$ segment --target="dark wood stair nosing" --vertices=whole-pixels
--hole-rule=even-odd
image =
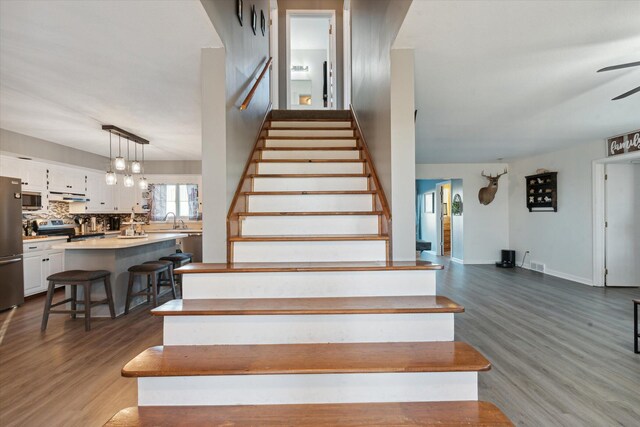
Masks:
[[[307,195],[373,195],[377,194],[377,190],[328,190],[326,191],[318,190],[316,191],[250,191],[240,193],[246,196],[258,196],[281,195],[296,195],[300,196]]]
[[[255,159],[251,161],[254,163],[365,163],[368,161],[364,159]]]
[[[389,241],[389,235],[370,234],[350,235],[346,234],[344,235],[254,235],[232,236],[228,238],[229,242],[235,243],[238,242],[322,242],[326,241],[330,242],[345,241]]]
[[[179,268],[174,271],[180,274],[258,273],[303,272],[324,272],[401,271],[427,271],[442,270],[444,265],[434,264],[428,261],[369,261],[353,262],[342,261],[338,262],[275,262],[269,263],[251,262],[229,263],[191,263]]]
[[[247,177],[252,178],[369,178],[372,176],[369,174],[248,174]]]
[[[326,211],[316,212],[306,211],[302,212],[237,212],[231,216],[244,217],[252,216],[256,217],[261,216],[276,216],[280,217],[295,216],[362,216],[368,215],[375,216],[380,216],[384,214],[382,211]]]
[[[303,404],[212,406],[146,406],[125,408],[117,413],[106,423],[104,427],[136,427],[141,426],[172,427],[176,425],[210,425],[285,427],[294,425],[304,427],[355,427],[386,426],[407,427],[428,426],[509,427],[514,425],[494,404],[483,401],[442,401],[436,402],[345,403]]]
[[[352,315],[375,314],[451,314],[464,312],[464,308],[448,298],[441,296],[417,296],[355,297],[290,298],[212,299],[204,299],[186,300],[180,299],[172,300],[152,310],[151,313],[156,316],[213,316],[246,315]]]
[[[147,349],[126,364],[122,369],[122,376],[129,377],[211,376],[226,375],[350,374],[391,373],[480,372],[491,370],[491,364],[481,353],[467,343],[452,341],[430,342],[366,343],[225,345],[157,346]]]

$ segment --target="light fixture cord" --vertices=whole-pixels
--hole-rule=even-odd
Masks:
[[[109,171],[111,171],[112,165],[112,133],[113,132],[109,131],[110,137],[110,148],[109,165]]]
[[[141,171],[144,178],[144,145],[142,145],[142,158]]]
[[[134,141],[134,154],[135,160],[137,163],[137,147],[138,143]]]
[[[127,162],[126,160],[127,171],[131,172],[130,171],[130,158],[129,143],[130,141],[128,137],[127,139]]]

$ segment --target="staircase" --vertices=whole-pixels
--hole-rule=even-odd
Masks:
[[[493,404],[478,401],[477,373],[490,370],[490,362],[468,344],[454,341],[454,315],[465,309],[446,297],[435,295],[435,273],[443,267],[426,262],[391,262],[390,211],[357,122],[350,111],[303,112],[273,111],[266,118],[228,214],[228,262],[224,264],[193,264],[183,267],[183,299],[171,301],[151,312],[164,318],[164,345],[149,348],[125,365],[121,375],[138,379],[138,407],[125,409],[114,416],[106,425],[304,425],[359,426],[382,425],[512,425]]]

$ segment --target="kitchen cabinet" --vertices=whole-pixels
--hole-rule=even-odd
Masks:
[[[81,170],[54,165],[50,165],[48,168],[47,178],[49,191],[64,193],[85,194],[86,192],[86,173]]]
[[[37,246],[31,245],[29,247],[34,248],[29,251],[25,243],[25,252],[23,260],[24,286],[24,292],[25,296],[47,291],[48,286],[47,277],[58,272],[64,271],[64,250],[58,250],[46,249],[52,244],[48,243],[44,245],[41,244]]]
[[[46,189],[46,167],[43,163],[3,156],[0,160],[0,174],[4,176],[21,178],[22,188],[23,191],[31,191],[44,192]]]

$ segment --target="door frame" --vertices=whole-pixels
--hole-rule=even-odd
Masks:
[[[278,36],[279,26],[277,2],[272,0],[270,4],[269,20],[270,54],[272,61],[270,76],[271,102],[274,108],[279,108],[279,65]]]
[[[330,23],[332,30],[330,36],[330,63],[328,68],[333,71],[333,102],[329,107],[321,109],[332,110],[337,109],[337,82],[336,41],[336,13],[334,9],[317,10],[295,9],[290,9],[286,11],[286,71],[286,91],[287,103],[286,101],[287,110],[291,110],[291,90],[290,86],[291,78],[291,60],[290,49],[291,43],[290,27],[291,16],[330,16]]]
[[[435,206],[434,210],[436,217],[436,255],[440,256],[444,256],[443,233],[442,225],[443,221],[442,216],[442,202],[443,204],[442,195],[442,187],[448,184],[451,187],[451,180],[444,180],[437,183],[435,187]],[[452,258],[453,252],[453,244],[452,233],[450,236],[451,252],[452,253],[448,256]]]
[[[606,261],[606,235],[605,231],[606,209],[605,170],[605,164],[624,163],[628,163],[640,161],[640,152],[635,152],[616,156],[597,159],[592,162],[592,189],[593,225],[593,286],[605,287],[605,282]]]

